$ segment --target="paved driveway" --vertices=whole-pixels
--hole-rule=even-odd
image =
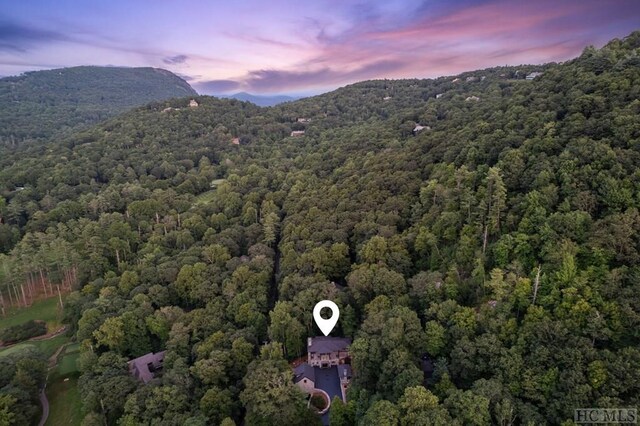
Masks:
[[[42,415],[39,424],[39,426],[44,426],[48,418],[49,414],[49,404],[45,391],[45,390],[44,386],[41,390],[40,395],[40,400],[42,407]]]
[[[324,390],[329,396],[332,401],[335,395],[342,399],[340,383],[337,367],[323,368],[315,367],[315,387]],[[322,416],[323,424],[328,425],[329,423],[329,411]]]

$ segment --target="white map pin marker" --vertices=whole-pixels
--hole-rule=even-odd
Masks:
[[[337,305],[333,302],[329,300],[322,300],[315,305],[313,312],[313,316],[315,321],[317,325],[325,336],[328,336],[335,326],[339,318],[339,310]],[[321,310],[326,307],[332,310],[332,316],[328,319],[324,319],[320,314]]]

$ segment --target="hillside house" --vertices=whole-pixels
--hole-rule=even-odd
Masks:
[[[530,81],[543,74],[542,72],[531,72],[533,73],[529,73],[526,77],[527,78],[525,79]]]
[[[305,131],[303,130],[299,130],[295,131],[292,131],[290,135],[292,137],[300,137],[305,135]]]
[[[431,130],[431,127],[429,126],[416,125],[412,131],[413,134],[416,135],[420,132],[424,130]]]
[[[329,402],[334,396],[338,396],[346,403],[346,393],[353,375],[350,363],[349,347],[352,339],[320,336],[308,338],[307,347],[308,352],[307,361],[300,364],[293,368],[294,376],[294,383],[304,392],[308,394],[314,394],[321,392],[329,396]]]
[[[311,119],[302,117],[298,118],[297,117],[297,122],[300,123],[306,124],[311,122]]]
[[[466,78],[466,82],[474,82],[478,80],[478,78],[474,76],[470,76]]]
[[[438,93],[440,94],[436,94],[435,98],[438,99],[439,99],[445,94],[443,93]]]
[[[476,102],[480,100],[480,98],[476,96],[470,96],[468,97],[464,100],[468,102],[471,101]]]
[[[189,103],[189,107],[194,108],[199,106],[198,102],[196,100],[192,99],[191,99]]]
[[[385,101],[387,101],[391,99],[393,98],[390,96],[386,96],[382,99]]]
[[[234,145],[240,145],[240,139],[238,137],[231,139],[231,143]]]
[[[294,369],[294,383],[298,385],[303,391],[307,393],[311,393],[315,388],[315,370],[312,366],[307,363],[303,363]]]
[[[131,375],[146,384],[154,378],[162,370],[164,361],[165,351],[162,351],[157,353],[150,353],[134,359],[128,362],[129,371]]]
[[[317,337],[309,337],[307,349],[308,353],[308,364],[315,367],[326,368],[346,363],[350,360],[349,355],[349,347],[351,343],[351,339],[345,338],[327,337],[319,336]]]

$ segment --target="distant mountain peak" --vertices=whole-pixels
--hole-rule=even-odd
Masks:
[[[224,98],[231,98],[243,101],[247,101],[255,104],[259,106],[273,106],[282,103],[296,100],[300,98],[283,95],[257,95],[245,92],[241,92],[230,95],[221,95],[217,97]]]
[[[45,139],[61,131],[75,130],[114,116],[127,110],[150,102],[180,97],[197,96],[197,92],[182,78],[165,69],[146,67],[141,68],[106,66],[80,66],[74,67],[28,72],[18,76],[0,78],[0,140],[11,146],[16,145],[26,140]]]

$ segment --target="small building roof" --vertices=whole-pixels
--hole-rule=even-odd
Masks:
[[[315,369],[309,364],[305,362],[294,368],[294,383],[298,383],[305,378],[315,382]]]
[[[305,131],[303,130],[300,130],[296,131],[292,131],[291,134],[292,137],[302,136],[305,135]]]
[[[347,338],[342,338],[326,336],[319,336],[315,337],[309,337],[308,340],[308,349],[307,347],[309,353],[329,353],[343,351],[347,351],[351,343],[351,339]]]
[[[337,366],[338,374],[340,379],[350,379],[352,376],[352,369],[350,365],[348,364],[341,364]]]
[[[154,377],[154,372],[150,370],[150,365],[154,370],[162,368],[163,363],[166,350],[156,353],[149,353],[134,359],[128,362],[129,370],[134,376],[146,383],[150,382]]]

